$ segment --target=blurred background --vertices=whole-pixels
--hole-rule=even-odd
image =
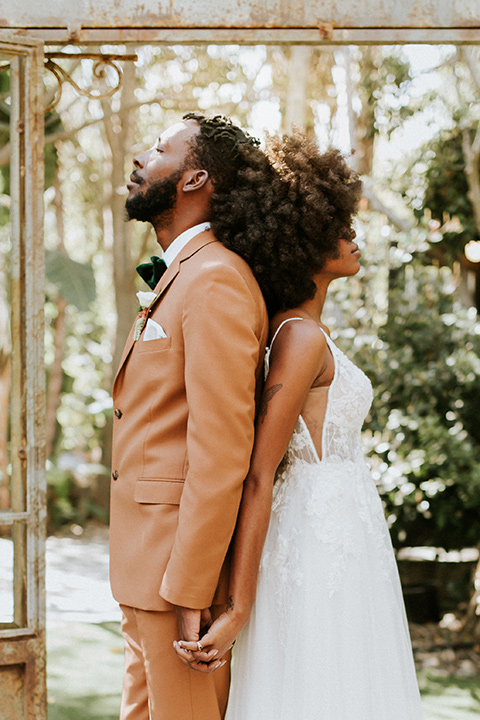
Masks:
[[[480,534],[480,210],[480,48],[465,46],[187,46],[99,46],[98,53],[135,53],[136,61],[96,64],[95,59],[51,59],[53,71],[45,74],[45,91],[51,108],[46,117],[45,140],[46,352],[48,403],[46,420],[49,535],[80,542],[88,554],[88,540],[99,541],[102,554],[108,525],[112,412],[110,389],[124,342],[137,309],[136,290],[146,289],[135,273],[136,265],[158,251],[150,226],[125,222],[123,210],[133,154],[153,145],[163,129],[189,111],[227,115],[263,141],[268,133],[287,132],[296,126],[316,137],[321,148],[339,147],[364,179],[364,193],[356,226],[363,267],[358,277],[333,284],[324,321],[341,347],[371,377],[376,397],[363,437],[396,548],[424,695],[444,697],[430,717],[462,719],[460,704],[449,716],[445,696],[460,693],[467,713],[479,710],[480,572],[477,566]],[[0,72],[0,465],[0,509],[10,507],[8,406],[10,382],[9,308],[9,74]],[[62,49],[75,55],[83,49],[77,45]]]

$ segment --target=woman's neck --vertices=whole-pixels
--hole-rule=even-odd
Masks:
[[[322,324],[321,316],[322,314],[327,292],[331,279],[320,276],[314,279],[317,289],[314,297],[310,300],[305,301],[300,307],[313,319],[318,323]]]

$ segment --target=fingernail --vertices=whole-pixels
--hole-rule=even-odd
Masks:
[[[219,652],[218,649],[216,650],[212,653],[212,658],[216,656],[218,653]]]
[[[218,666],[218,668],[219,668],[223,667],[226,663],[226,660],[221,660]]]

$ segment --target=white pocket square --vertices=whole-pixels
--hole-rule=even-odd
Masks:
[[[148,341],[167,337],[167,335],[161,325],[160,325],[153,320],[149,318],[147,321],[143,335],[143,341]]]

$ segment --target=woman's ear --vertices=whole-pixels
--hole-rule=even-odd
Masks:
[[[188,171],[185,177],[183,182],[182,191],[186,192],[193,191],[200,189],[206,185],[209,180],[209,176],[207,170],[195,170],[191,169],[193,170]]]

